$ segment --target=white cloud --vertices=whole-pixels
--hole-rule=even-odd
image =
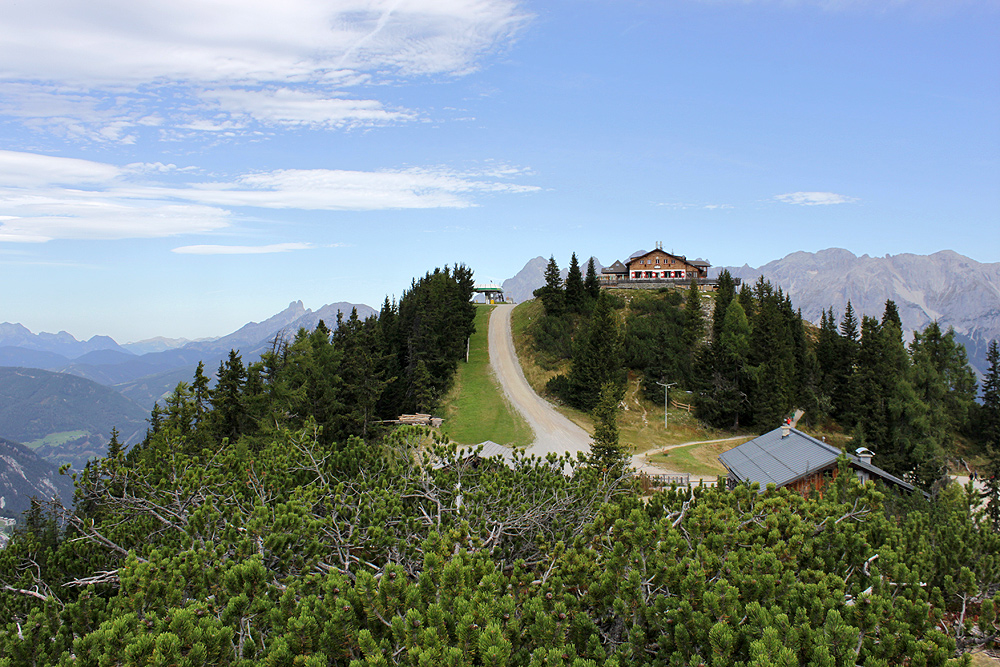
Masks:
[[[0,184],[5,187],[26,187],[50,184],[81,186],[109,182],[121,175],[121,169],[110,165],[81,159],[58,157],[31,153],[0,150]]]
[[[0,241],[40,242],[53,239],[109,239],[158,237],[210,232],[231,225],[233,207],[350,211],[397,209],[460,208],[476,206],[476,195],[535,192],[539,187],[516,184],[495,175],[495,167],[485,173],[458,172],[439,167],[365,172],[345,170],[280,170],[240,174],[228,180],[198,181],[186,169],[176,170],[172,165],[132,163],[125,168],[90,161],[0,150]],[[189,179],[177,186],[147,180],[164,171],[176,179]],[[503,168],[504,174],[516,175],[523,172],[515,168]]]
[[[139,3],[122,0],[35,0],[5,5],[0,36],[0,111],[36,127],[73,137],[122,142],[136,140],[129,128],[176,122],[188,127],[211,130],[231,121],[238,130],[247,116],[268,124],[317,124],[331,127],[401,121],[412,117],[411,111],[388,109],[376,100],[351,99],[344,88],[400,77],[465,74],[476,69],[483,58],[510,43],[529,18],[517,0],[284,0],[145,0]],[[202,126],[208,106],[234,116]]]
[[[852,197],[829,192],[794,192],[774,196],[774,200],[781,202],[791,204],[808,206],[821,205],[829,205],[858,202],[857,198]]]
[[[200,245],[194,245],[175,248],[171,251],[180,254],[213,255],[235,255],[280,253],[298,250],[312,249],[311,243],[285,243],[257,246]]]
[[[89,193],[85,196],[74,196],[69,192],[62,196],[34,197],[3,201],[2,209],[19,211],[22,215],[0,222],[0,242],[43,242],[55,239],[111,239],[163,237],[186,234],[210,232],[228,226],[229,211],[207,206],[125,201],[97,193]],[[0,188],[0,195],[7,199],[6,192]]]
[[[200,95],[204,99],[209,100],[220,109],[235,118],[248,117],[267,124],[286,125],[315,125],[335,127],[383,124],[415,118],[414,114],[406,111],[385,109],[380,102],[373,100],[362,100],[328,96],[310,91],[282,88],[256,91],[244,89],[225,88],[205,91]]]
[[[729,204],[718,204],[712,203],[706,204],[702,204],[679,202],[659,202],[655,205],[671,209],[682,210],[698,209],[711,210],[726,210],[731,209],[734,207]]]

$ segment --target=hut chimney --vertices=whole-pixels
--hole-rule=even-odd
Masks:
[[[791,427],[787,420],[782,423],[781,430],[781,437],[782,439],[786,438],[790,435],[790,431]]]
[[[873,455],[874,455],[872,451],[865,447],[858,447],[855,453],[860,461],[871,465]]]

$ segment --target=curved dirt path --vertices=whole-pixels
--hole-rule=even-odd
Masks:
[[[544,458],[549,453],[574,455],[578,452],[589,453],[591,436],[583,429],[559,413],[546,401],[537,395],[526,380],[515,352],[511,330],[511,313],[514,307],[511,303],[498,306],[492,311],[488,328],[488,346],[490,362],[497,379],[511,403],[527,420],[535,435],[535,439],[527,452]],[[632,456],[632,464],[635,469],[650,474],[670,474],[675,472],[650,463],[646,457],[656,453],[690,445],[741,439],[745,436],[715,440],[694,441],[670,445]],[[716,477],[691,475],[692,484],[700,480],[707,484],[715,483]]]
[[[574,455],[578,452],[589,453],[591,436],[584,430],[556,411],[551,405],[536,394],[526,380],[516,355],[511,332],[511,313],[514,307],[511,303],[496,306],[491,314],[488,331],[488,345],[490,362],[498,381],[512,404],[525,418],[535,434],[535,440],[527,451],[531,454],[544,457],[549,453]]]
[[[634,469],[651,475],[664,474],[677,474],[676,471],[669,470],[649,461],[650,456],[678,448],[698,444],[707,444],[740,440],[745,440],[747,436],[737,436],[727,438],[699,441],[693,441],[669,445],[653,449],[637,454],[632,455],[632,465]],[[691,474],[691,480],[693,484],[700,480],[706,484],[715,484],[718,477],[711,475],[697,475]]]

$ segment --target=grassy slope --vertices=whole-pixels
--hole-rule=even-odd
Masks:
[[[746,439],[733,441],[698,444],[673,449],[663,453],[653,455],[649,457],[651,463],[660,464],[669,469],[684,472],[688,472],[694,475],[724,475],[728,473],[718,460],[720,454],[750,439],[750,435]]]
[[[708,429],[701,424],[687,411],[671,407],[669,411],[668,428],[664,430],[664,411],[662,402],[654,403],[642,398],[639,389],[639,378],[630,376],[625,403],[627,408],[619,414],[620,441],[630,447],[633,452],[642,452],[667,445],[699,440],[708,440],[733,436],[731,432]],[[526,378],[536,392],[545,397],[545,384],[552,376],[569,371],[568,361],[553,369],[546,370],[532,346],[530,324],[543,315],[542,304],[537,300],[523,302],[515,308],[512,318],[512,328],[516,350]],[[560,412],[589,432],[593,433],[593,422],[589,414],[564,406],[556,406]],[[690,403],[690,397],[674,389],[671,393],[672,399]],[[679,468],[680,463],[671,461],[671,468],[683,472],[688,472],[688,468]],[[696,474],[717,474],[701,468],[689,470]],[[737,443],[723,443],[726,450]],[[719,452],[712,454],[708,452],[703,457],[716,457]],[[717,448],[718,444],[705,447]]]
[[[29,442],[21,443],[32,449],[42,446],[51,446],[56,447],[77,439],[87,436],[89,432],[77,430],[50,434],[43,438]]]
[[[476,444],[488,440],[504,444],[525,447],[533,441],[533,433],[520,414],[510,406],[493,375],[488,356],[488,322],[493,306],[477,305],[475,325],[476,331],[471,338],[469,359],[468,363],[460,362],[454,388],[443,402],[443,415],[445,419],[441,430],[452,440],[460,444]]]

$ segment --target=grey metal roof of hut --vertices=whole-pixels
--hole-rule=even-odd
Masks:
[[[478,445],[459,448],[456,454],[456,461],[465,461],[471,458],[476,457],[483,459],[498,459],[505,466],[512,469],[515,467],[514,453],[513,449],[488,440]],[[431,466],[436,469],[443,467],[447,464],[439,460]],[[481,451],[476,452],[482,447]]]
[[[601,268],[601,272],[605,274],[610,274],[627,273],[628,269],[621,261],[617,260],[609,267]]]
[[[763,490],[769,482],[779,487],[789,484],[812,473],[833,466],[841,453],[840,449],[790,427],[786,437],[782,437],[782,431],[787,427],[780,427],[719,455],[719,460],[737,479],[749,483],[758,482]],[[909,491],[913,490],[913,486],[852,454],[846,453],[852,465]]]

